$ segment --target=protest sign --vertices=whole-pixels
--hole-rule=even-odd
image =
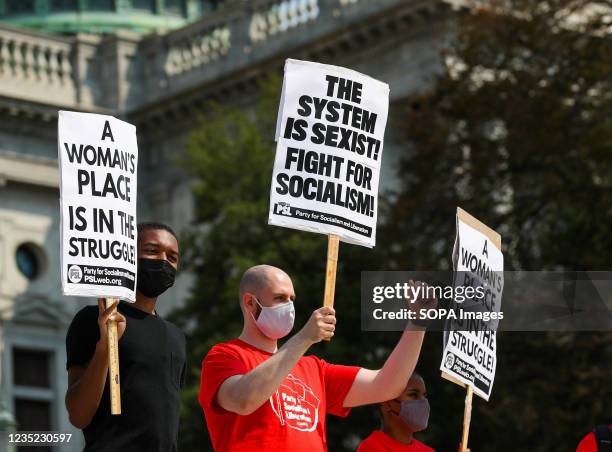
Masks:
[[[61,254],[61,278],[63,295],[105,297],[108,309],[118,297],[133,302],[135,298],[137,263],[136,208],[138,152],[137,148],[136,129],[133,125],[107,115],[60,111],[58,119],[58,159],[60,168]],[[110,408],[113,415],[121,414],[117,321],[108,321],[108,349]]]
[[[441,365],[442,377],[459,385],[467,388],[464,410],[464,419],[461,446],[461,452],[468,450],[468,440],[471,417],[473,392],[488,401],[491,394],[496,368],[496,337],[497,321],[485,321],[479,316],[467,316],[462,313],[455,319],[449,320],[444,336],[444,347]],[[454,286],[482,288],[478,293],[485,295],[471,297],[467,302],[455,303],[455,309],[464,312],[475,313],[499,313],[500,309],[504,282],[503,273],[503,255],[501,251],[501,236],[496,232],[460,208],[457,208],[456,222],[457,230],[452,259],[455,273]]]
[[[379,178],[388,108],[389,89],[387,84],[349,69],[310,62],[287,59],[276,130],[277,147],[270,194],[269,224],[338,236],[341,241],[369,247],[375,246]]]
[[[60,111],[58,123],[58,154],[60,169],[61,239],[61,267],[62,289],[64,295],[120,298],[134,302],[135,298],[137,254],[136,249],[136,209],[138,152],[135,126],[110,116],[95,114]]]
[[[455,271],[455,286],[482,287],[485,296],[465,302],[465,307],[457,303],[456,308],[466,311],[500,312],[503,287],[503,255],[501,251],[501,236],[458,207],[456,216],[457,231],[453,257],[453,267]],[[457,319],[449,320],[445,336],[445,345],[440,369],[458,381],[472,387],[475,393],[486,400],[490,398],[496,369],[496,321],[486,322],[478,318],[466,320],[464,314]]]

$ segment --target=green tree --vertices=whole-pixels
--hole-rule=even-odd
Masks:
[[[412,98],[412,109],[406,122],[408,138],[416,148],[403,159],[401,185],[391,224],[420,238],[397,250],[403,256],[407,250],[421,249],[433,239],[445,239],[453,233],[454,224],[448,221],[458,204],[500,231],[504,237],[507,268],[535,269],[559,267],[579,269],[607,269],[610,264],[612,237],[607,231],[612,219],[612,88],[612,43],[608,35],[602,36],[601,32],[608,19],[604,12],[596,13],[584,7],[598,2],[559,0],[544,1],[518,0],[493,4],[509,6],[510,10],[487,8],[465,15],[460,22],[456,39],[445,55],[445,69],[431,92]],[[437,248],[423,263],[427,265],[439,264],[439,255],[447,263],[448,249]],[[583,24],[574,24],[580,11]]]
[[[401,160],[402,177],[389,223],[392,235],[403,234],[414,238],[395,245],[392,260],[397,266],[430,269],[448,268],[455,225],[453,219],[456,206],[461,206],[502,233],[506,269],[572,269],[609,270],[612,251],[612,158],[612,43],[606,30],[609,24],[608,10],[597,8],[609,2],[519,0],[489,3],[487,7],[466,13],[459,21],[455,38],[444,54],[445,67],[430,92],[412,97],[406,124],[407,138],[412,144]],[[487,403],[476,399],[470,441],[473,450],[527,451],[574,450],[580,438],[596,424],[612,421],[607,401],[612,400],[612,335],[608,333],[501,333],[498,337],[498,368],[492,399]],[[462,415],[451,392],[463,393],[459,388],[436,378],[428,384],[432,398],[446,394],[453,403],[448,411],[436,400],[432,416],[434,435],[431,442],[441,450],[453,450],[458,436],[444,434],[438,417],[442,411],[447,428],[461,427]],[[422,365],[430,352],[427,347],[421,355]]]

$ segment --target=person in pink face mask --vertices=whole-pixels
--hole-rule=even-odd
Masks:
[[[414,438],[413,434],[427,428],[430,411],[430,407],[423,378],[415,372],[411,376],[404,391],[397,398],[381,403],[380,408],[382,419],[381,429],[373,432],[359,445],[358,452],[435,452],[435,450]]]

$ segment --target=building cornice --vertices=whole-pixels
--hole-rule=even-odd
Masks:
[[[8,182],[13,182],[31,185],[48,188],[59,188],[59,173],[56,160],[42,158],[38,158],[22,154],[10,156],[3,152],[0,156],[0,186],[4,185]]]
[[[252,86],[253,81],[271,69],[278,70],[287,56],[330,62],[329,55],[338,55],[388,36],[398,37],[419,27],[431,26],[444,20],[451,8],[445,0],[258,0],[229,2],[227,7],[205,16],[197,22],[165,34],[153,34],[142,37],[123,33],[107,36],[77,35],[67,38],[0,25],[0,94],[6,98],[75,110],[105,112],[125,117],[145,119],[168,109],[193,110],[192,98],[200,102],[209,98],[213,87],[218,87],[223,92]]]

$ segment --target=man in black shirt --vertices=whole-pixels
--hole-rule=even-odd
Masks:
[[[136,302],[132,304],[123,302],[105,308],[103,299],[98,299],[98,306],[87,306],[78,312],[70,325],[66,340],[67,353],[68,389],[66,396],[66,405],[71,423],[83,431],[86,443],[85,451],[176,451],[180,402],[180,390],[183,385],[185,369],[185,338],[183,332],[173,324],[159,317],[155,311],[156,298],[173,284],[179,260],[179,250],[176,236],[170,227],[159,223],[140,223],[138,227],[138,268]],[[116,320],[118,324],[122,415],[110,415],[109,387],[107,382],[108,366],[107,324],[108,320]]]

